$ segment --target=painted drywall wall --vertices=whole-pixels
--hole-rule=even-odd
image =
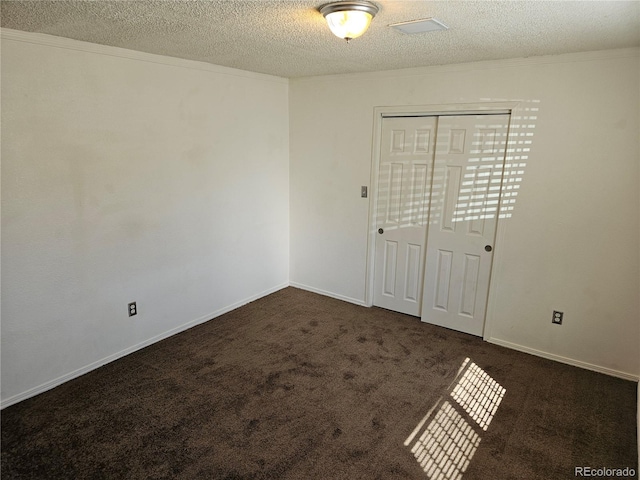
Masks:
[[[360,198],[360,185],[370,185],[375,107],[494,102],[518,102],[513,121],[515,141],[508,178],[510,209],[499,223],[487,317],[487,339],[500,344],[628,378],[638,376],[639,206],[639,50],[633,49],[363,74],[295,79],[290,83],[291,284],[360,303],[366,303],[367,245],[371,199]],[[551,325],[552,310],[564,311],[564,325]]]
[[[284,79],[49,37],[3,30],[2,42],[2,402],[9,405],[167,335],[206,320],[237,305],[288,285],[288,81]],[[127,303],[137,301],[138,315],[129,319]]]

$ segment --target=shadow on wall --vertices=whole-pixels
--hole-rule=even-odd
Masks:
[[[533,142],[534,132],[538,118],[540,100],[519,100],[521,106],[511,115],[504,170],[499,219],[511,218],[515,206],[519,188],[522,183]],[[487,98],[482,101],[492,101]]]
[[[467,357],[463,363],[446,397],[441,397],[420,422],[412,433],[406,440],[404,445],[411,448],[413,455],[430,480],[456,480],[461,479],[480,443],[482,432],[487,431],[507,390]]]
[[[416,163],[405,176],[402,164],[398,163],[381,170],[378,182],[378,204],[385,207],[378,209],[377,225],[384,224],[388,230],[425,225],[425,219],[430,224],[458,222],[470,222],[470,229],[474,230],[474,223],[497,218],[510,219],[515,209],[518,192],[523,180],[533,141],[534,132],[539,110],[539,100],[520,100],[520,106],[511,114],[509,126],[498,123],[487,128],[486,124],[477,125],[468,152],[469,156],[462,172],[454,179],[447,176],[451,173],[447,168],[438,167],[438,156],[465,153],[464,132],[456,130],[438,134],[436,146],[436,164],[430,187],[425,185],[428,181],[427,170],[435,167]],[[415,131],[417,149],[421,132],[428,140],[429,132]],[[462,133],[462,151],[456,151],[456,145],[460,140],[456,133]],[[442,217],[441,212],[446,212],[446,219]]]

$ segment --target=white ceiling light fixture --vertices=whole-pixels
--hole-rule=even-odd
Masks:
[[[373,18],[379,11],[378,7],[372,3],[367,1],[339,1],[326,4],[319,8],[320,13],[324,16],[330,29],[337,37],[345,39],[348,43],[351,39],[361,36],[368,28]]]

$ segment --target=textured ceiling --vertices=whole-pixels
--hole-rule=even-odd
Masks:
[[[640,1],[465,1],[375,0],[380,9],[367,34],[348,43],[332,35],[317,9],[325,0],[217,0],[163,1],[149,0],[23,1],[1,0],[0,25],[5,28],[43,33],[106,45],[204,62],[285,77],[294,77],[382,70],[629,47],[640,46]],[[409,36],[389,28],[389,24],[434,16],[449,26],[450,30]]]

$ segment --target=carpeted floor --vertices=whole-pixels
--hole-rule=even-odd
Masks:
[[[636,384],[495,346],[474,337],[421,323],[418,319],[376,308],[368,309],[290,287],[130,355],[36,397],[2,410],[2,479],[450,479],[575,479],[575,467],[637,468],[636,412]]]

